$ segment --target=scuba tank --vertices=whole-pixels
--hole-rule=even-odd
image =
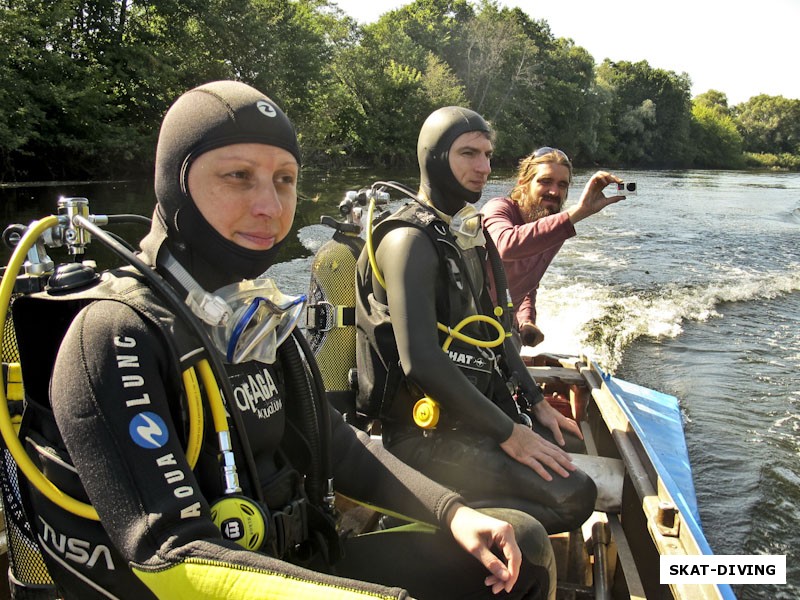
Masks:
[[[356,369],[355,282],[356,262],[365,244],[364,239],[360,237],[362,230],[361,219],[364,207],[372,199],[384,205],[389,198],[388,193],[371,189],[363,189],[359,191],[348,191],[338,206],[342,221],[329,216],[322,216],[320,223],[334,229],[332,238],[320,247],[313,258],[307,304],[306,335],[320,369],[328,399],[349,423],[358,424],[359,419],[356,413]]]
[[[40,461],[31,459],[19,426],[19,414],[26,413],[21,427],[36,427],[42,419],[35,420],[35,400],[47,407],[49,373],[63,333],[81,306],[95,297],[94,287],[102,285],[91,261],[79,261],[90,241],[97,239],[128,264],[144,284],[148,282],[207,349],[213,346],[191,310],[169,285],[133,254],[133,249],[125,241],[97,226],[125,222],[149,224],[151,219],[137,215],[90,215],[86,198],[60,198],[58,216],[48,216],[27,226],[13,225],[6,229],[2,239],[14,252],[0,284],[0,318],[4,323],[2,342],[4,366],[0,383],[0,488],[9,534],[9,578],[15,589],[15,598],[55,598],[53,581],[31,523],[35,510],[29,499],[32,493],[40,494],[64,512],[87,520],[87,527],[99,517],[91,505],[66,493],[40,466]],[[225,482],[225,493],[211,507],[221,517],[215,521],[225,535],[226,521],[242,521],[245,535],[226,536],[248,549],[260,549],[279,518],[288,523],[284,512],[260,514],[260,488],[249,448],[243,443],[245,470],[258,496],[254,501],[241,495],[223,398],[234,396],[218,352],[206,352],[197,363],[200,386],[193,365],[182,373],[189,415],[186,456],[191,467],[196,463],[203,443],[204,404],[213,416],[220,454],[220,473]],[[287,385],[298,398],[299,424],[313,451],[305,488],[312,505],[307,509],[327,541],[326,559],[335,561],[340,552],[335,529],[331,465],[324,449],[329,447],[329,423],[320,377],[312,361],[305,360],[312,352],[297,328],[293,331],[291,343],[279,347],[287,374]],[[58,321],[50,343],[23,335],[16,337],[36,315],[26,307],[43,300],[32,297],[53,294],[45,322]],[[56,266],[45,249],[65,247],[74,261]],[[23,318],[13,324],[10,310],[12,302]],[[283,534],[286,550],[296,547],[295,538]],[[231,411],[232,426],[241,432],[237,411]],[[48,434],[58,436],[55,423],[47,422]],[[27,367],[24,393],[19,369]],[[6,346],[18,346],[13,354]],[[23,476],[30,485],[23,485]]]

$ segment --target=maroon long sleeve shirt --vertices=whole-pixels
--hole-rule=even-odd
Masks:
[[[481,210],[483,222],[497,247],[503,262],[514,307],[517,327],[526,322],[536,323],[536,297],[540,281],[549,265],[566,240],[576,235],[576,231],[566,212],[562,212],[539,219],[531,223],[526,223],[516,203],[506,197],[496,197],[487,202]]]

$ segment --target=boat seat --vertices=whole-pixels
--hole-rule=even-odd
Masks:
[[[526,367],[537,383],[542,384],[548,383],[553,384],[560,383],[570,385],[585,386],[586,382],[580,372],[570,368],[547,366],[531,366]]]

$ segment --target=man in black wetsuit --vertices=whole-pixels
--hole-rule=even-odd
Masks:
[[[552,533],[575,529],[592,513],[596,495],[594,481],[573,465],[563,447],[565,431],[576,442],[581,435],[576,423],[557,412],[543,398],[509,339],[492,349],[448,339],[453,328],[470,315],[494,315],[494,306],[505,304],[490,298],[487,284],[485,238],[473,204],[478,201],[489,174],[493,145],[489,126],[479,114],[460,107],[444,107],[430,115],[421,129],[417,151],[422,180],[417,198],[374,228],[371,246],[363,251],[358,263],[356,311],[360,410],[381,417],[383,441],[390,451],[428,476],[462,493],[471,503],[514,507],[535,516]],[[415,403],[425,396],[434,400],[441,413],[436,429],[423,429],[412,419]],[[498,333],[483,322],[470,324],[460,332],[479,340],[492,340]],[[518,406],[533,419],[533,428],[524,424]],[[437,323],[451,329],[439,330]]]
[[[299,337],[292,334],[291,305],[259,276],[271,265],[293,222],[300,154],[293,126],[277,105],[255,89],[237,82],[214,82],[187,92],[171,107],[162,124],[156,159],[156,208],[139,256],[207,318],[215,348],[204,347],[198,340],[203,337],[132,268],[104,274],[101,282],[66,283],[58,296],[44,293],[17,301],[14,320],[27,341],[57,326],[55,315],[73,314],[48,350],[56,356],[51,374],[25,372],[34,352],[23,349],[23,373],[32,393],[23,433],[42,470],[65,492],[94,508],[100,520],[86,519],[60,506],[29,483],[22,485],[29,517],[47,565],[63,598],[192,598],[342,598],[487,598],[505,590],[513,598],[554,598],[555,562],[545,531],[533,518],[515,510],[468,508],[461,497],[409,468],[331,411],[329,419],[310,379],[314,370]],[[327,472],[320,464],[330,465],[337,492],[374,506],[385,507],[429,526],[340,539],[317,471]],[[231,384],[226,408],[202,406],[206,433],[198,443],[185,373],[204,370],[202,359],[219,350],[226,358],[223,375]],[[233,309],[241,299],[229,287],[244,279],[252,285],[245,312],[234,312],[218,326],[200,298],[219,308],[203,291],[213,291]],[[229,494],[232,456],[237,460],[239,493]],[[219,420],[231,423],[229,445],[218,440]],[[213,399],[218,379],[201,381],[205,396]],[[242,528],[262,513],[264,530]],[[216,523],[224,505],[223,534]]]

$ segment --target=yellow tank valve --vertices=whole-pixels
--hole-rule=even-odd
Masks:
[[[426,396],[419,400],[415,405],[413,409],[413,418],[415,423],[422,429],[434,429],[438,422],[440,413],[439,404],[432,399]]]

